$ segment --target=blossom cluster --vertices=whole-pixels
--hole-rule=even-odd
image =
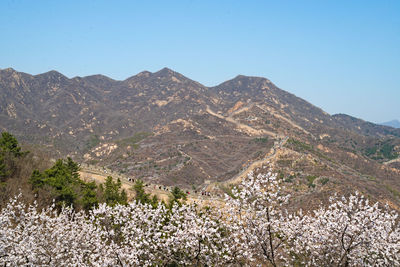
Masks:
[[[15,197],[0,213],[0,264],[19,266],[23,265],[58,266],[72,265],[77,266],[149,266],[175,264],[182,265],[189,265],[194,264],[215,266],[227,264],[235,261],[231,252],[227,226],[220,223],[220,215],[210,211],[202,211],[193,205],[175,205],[170,209],[160,204],[156,209],[150,205],[133,202],[127,205],[118,205],[111,207],[103,204],[89,213],[75,212],[66,208],[58,212],[54,206],[40,212],[35,205],[25,206],[19,202]]]
[[[274,266],[302,265],[311,266],[400,266],[400,229],[397,214],[376,204],[372,205],[361,195],[357,193],[347,198],[332,197],[328,206],[306,214],[301,212],[287,213],[283,207],[290,197],[282,188],[275,174],[269,173],[256,175],[250,173],[248,177],[226,197],[225,209],[201,208],[193,204],[176,204],[169,208],[161,204],[156,207],[138,202],[112,207],[102,204],[89,212],[75,212],[68,207],[58,211],[55,206],[39,211],[36,205],[26,205],[21,203],[18,197],[11,199],[7,206],[0,211],[0,265],[13,266],[152,266],[182,265],[211,266],[251,265],[268,264]]]
[[[251,172],[245,181],[239,187],[234,189],[231,197],[226,198],[229,208],[230,217],[229,224],[233,227],[237,227],[231,233],[239,242],[246,243],[246,254],[253,263],[266,262],[273,266],[400,266],[400,226],[398,214],[387,206],[381,208],[378,203],[371,205],[365,197],[357,192],[347,198],[334,196],[329,199],[329,204],[304,215],[301,210],[295,213],[289,213],[282,207],[288,202],[290,195],[285,193],[276,174],[269,173],[255,176]]]
[[[304,216],[300,213],[288,217],[285,229],[289,237],[287,249],[292,255],[296,255],[298,259],[302,259],[302,264],[308,266],[400,266],[400,227],[398,219],[398,214],[394,211],[380,209],[377,203],[370,205],[368,200],[357,192],[348,198],[339,198],[335,196],[330,198],[330,205],[326,208],[321,208],[308,215]]]

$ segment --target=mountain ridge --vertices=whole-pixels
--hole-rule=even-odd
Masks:
[[[53,70],[39,74],[33,75],[17,71],[11,68],[0,69],[2,73],[14,75],[17,81],[26,80],[43,80],[38,82],[40,87],[51,86],[57,86],[58,83],[63,82],[68,83],[72,86],[76,86],[79,82],[84,81],[90,83],[88,87],[98,84],[112,91],[113,88],[122,84],[129,86],[129,81],[138,82],[138,80],[149,79],[165,79],[169,82],[176,83],[192,83],[198,87],[199,91],[215,94],[225,94],[227,99],[233,102],[237,101],[242,95],[242,93],[247,94],[249,90],[253,90],[252,94],[261,97],[266,97],[259,93],[266,89],[275,93],[279,93],[279,97],[284,98],[289,102],[290,98],[294,99],[299,103],[312,109],[316,112],[323,114],[325,117],[330,115],[320,108],[286,91],[280,89],[267,78],[262,77],[239,75],[216,86],[207,87],[198,82],[194,81],[179,73],[168,68],[163,68],[156,72],[143,71],[124,80],[116,80],[104,75],[98,74],[81,77],[68,78],[59,72]],[[352,116],[344,114],[335,114],[330,117],[336,118],[340,121],[347,117],[348,120],[354,120]],[[91,88],[92,94],[99,93],[97,89]],[[371,125],[378,125],[358,119],[357,119]],[[242,91],[236,91],[238,87]],[[165,84],[160,84],[158,88],[162,86]],[[63,85],[65,91],[66,85]],[[7,77],[12,79],[14,77]],[[4,85],[3,91],[6,87]],[[58,90],[53,88],[56,92]]]
[[[0,71],[0,130],[10,131],[22,141],[43,146],[55,151],[61,156],[70,156],[81,162],[102,166],[154,183],[177,184],[187,187],[200,187],[207,182],[222,182],[238,174],[252,162],[261,161],[281,138],[288,138],[288,143],[270,162],[286,176],[290,182],[293,178],[300,191],[314,190],[311,186],[302,187],[307,176],[328,177],[341,190],[346,190],[341,183],[359,187],[365,186],[372,192],[384,192],[386,185],[399,193],[400,165],[395,159],[400,151],[400,129],[377,125],[343,114],[330,115],[318,107],[278,87],[267,78],[239,75],[214,87],[207,87],[167,67],[155,72],[144,71],[120,81],[101,75],[68,78],[55,70],[34,76],[9,69]],[[383,184],[383,189],[377,189],[375,185],[369,185],[365,177],[372,177]],[[323,190],[327,190],[326,186],[318,186],[318,195]],[[293,173],[300,161],[304,166]],[[347,178],[346,173],[352,173],[353,181]]]

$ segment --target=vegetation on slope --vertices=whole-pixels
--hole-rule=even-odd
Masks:
[[[100,203],[106,203],[111,206],[127,203],[127,196],[125,191],[121,189],[121,181],[114,182],[112,177],[108,177],[105,183],[98,186],[93,182],[86,182],[81,179],[79,174],[80,166],[70,158],[57,160],[49,169],[47,164],[42,164],[51,160],[43,155],[34,155],[27,151],[23,151],[15,137],[9,133],[3,132],[0,139],[0,207],[6,203],[9,198],[21,192],[23,200],[29,203],[35,200],[41,208],[46,207],[54,201],[59,210],[64,206],[72,206],[78,210],[82,209],[87,210],[97,206]]]

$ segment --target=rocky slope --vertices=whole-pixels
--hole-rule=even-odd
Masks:
[[[280,177],[306,200],[315,195],[320,197],[333,190],[359,189],[375,198],[389,200],[397,206],[400,201],[400,165],[398,159],[400,148],[400,130],[363,121],[347,115],[331,115],[292,94],[280,89],[267,79],[258,77],[238,76],[215,87],[207,87],[165,67],[156,73],[144,71],[123,81],[117,81],[101,75],[69,78],[55,71],[33,76],[10,69],[0,70],[0,129],[9,131],[25,142],[41,145],[58,152],[58,156],[71,156],[76,160],[94,165],[104,166],[129,176],[169,185],[178,184],[187,188],[199,188],[216,181],[222,182],[236,176],[255,162],[261,162],[274,152],[270,163],[281,173]],[[278,154],[273,150],[274,144],[285,141]]]

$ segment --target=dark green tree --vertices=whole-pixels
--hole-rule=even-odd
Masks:
[[[44,184],[44,178],[43,174],[41,174],[38,170],[34,170],[31,176],[29,181],[34,189],[36,189],[42,187]]]
[[[108,204],[106,205],[114,206],[118,204],[126,205],[127,203],[127,195],[125,191],[126,190],[121,190],[122,184],[119,178],[118,178],[116,182],[114,182],[112,177],[108,176],[104,185],[103,194],[104,202]]]
[[[144,183],[142,180],[138,179],[137,179],[133,187],[133,189],[135,193],[135,200],[143,204],[149,204],[153,206],[153,208],[156,208],[158,205],[159,201],[156,195],[153,195],[153,197],[148,193],[145,192],[144,187]]]
[[[53,167],[50,168],[41,173],[37,170],[34,170],[31,176],[30,181],[34,189],[38,189],[43,187],[44,185],[48,185],[53,191],[55,201],[59,204],[64,204],[68,206],[73,205],[77,198],[77,192],[81,184],[77,170],[74,165],[71,164],[72,159],[67,159],[67,161],[60,159],[56,161]]]
[[[17,139],[11,134],[7,132],[2,132],[0,138],[0,183],[4,183],[9,176],[13,174],[16,170],[16,159],[27,154],[29,152],[21,152],[21,148],[18,143]]]
[[[96,191],[97,187],[94,181],[89,183],[86,183],[84,187],[82,201],[82,205],[85,210],[89,210],[93,208],[93,207],[97,207],[99,202],[97,196]]]
[[[74,206],[74,208],[82,208],[89,209],[98,203],[96,195],[96,187],[95,183],[86,183],[80,179],[79,170],[79,165],[70,158],[67,158],[67,160],[59,159],[53,166],[42,173],[37,170],[34,170],[29,180],[34,190],[39,194],[45,190],[50,191],[56,203],[60,207],[63,205],[70,206]]]
[[[157,208],[159,203],[159,200],[157,196],[155,195],[153,195],[153,197],[151,199],[150,205],[151,204],[153,208]]]
[[[178,203],[178,205],[181,205],[182,201],[186,201],[187,197],[186,193],[178,187],[176,185],[171,192],[171,194],[169,200],[169,205],[170,209],[174,204],[174,203]]]
[[[8,152],[12,154],[13,156],[17,157],[21,156],[25,153],[28,153],[26,152],[21,152],[21,148],[18,143],[17,139],[11,134],[7,132],[3,132],[1,133],[0,142],[0,150],[3,152]]]
[[[142,180],[138,179],[135,182],[134,186],[133,184],[133,189],[135,193],[135,200],[144,204],[145,203],[149,203],[150,201],[150,194],[146,193],[145,192],[144,187],[144,183]]]

